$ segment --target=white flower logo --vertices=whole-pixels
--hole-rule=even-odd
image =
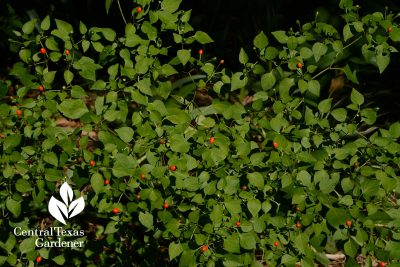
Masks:
[[[51,215],[57,220],[65,225],[66,223],[64,217],[67,219],[71,218],[82,212],[85,206],[85,203],[83,197],[81,197],[73,201],[72,202],[74,195],[73,191],[66,181],[60,188],[60,193],[63,203],[52,196],[50,200],[48,205],[48,209]]]

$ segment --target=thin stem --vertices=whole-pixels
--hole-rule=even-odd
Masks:
[[[343,50],[349,47],[358,41],[363,37],[361,36],[358,37],[358,38],[354,40],[349,44],[344,47],[343,46]]]
[[[127,22],[124,15],[121,7],[120,2],[121,1],[117,0],[118,5],[122,18],[123,19],[125,24],[127,24]]]
[[[325,72],[329,70],[342,70],[342,68],[335,68],[330,67],[326,68],[311,78],[314,79],[316,78]]]

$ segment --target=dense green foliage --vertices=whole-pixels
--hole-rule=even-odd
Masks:
[[[259,61],[249,62],[250,51],[241,50],[238,56],[244,70],[235,73],[223,68],[223,60],[209,57],[206,46],[214,40],[206,33],[194,30],[189,23],[191,13],[180,9],[181,0],[137,0],[140,9],[134,8],[121,37],[111,28],[86,27],[83,22],[76,28],[64,21],[47,17],[26,22],[16,33],[20,61],[13,65],[10,75],[18,79],[15,94],[0,103],[0,163],[2,167],[0,202],[3,216],[0,220],[0,265],[32,266],[39,255],[44,258],[40,265],[93,266],[129,265],[152,266],[172,265],[187,266],[201,265],[208,266],[261,266],[264,261],[270,266],[292,266],[299,262],[301,266],[328,265],[327,253],[344,252],[348,266],[356,266],[360,258],[367,267],[384,260],[397,267],[400,258],[399,205],[400,123],[394,123],[387,129],[374,127],[378,113],[354,87],[358,85],[357,72],[365,66],[374,66],[381,73],[387,68],[400,40],[400,31],[393,14],[378,12],[361,17],[351,0],[339,1],[346,24],[343,29],[336,29],[331,25],[316,21],[300,25],[297,31],[276,31],[270,36],[261,31],[254,39],[254,54]],[[13,227],[28,229],[62,226],[47,213],[47,202],[65,180],[71,185],[77,196],[83,195],[86,202],[85,212],[69,220],[65,229],[85,229],[85,247],[78,249],[36,248],[31,238],[14,237]],[[338,99],[327,91],[332,78],[337,76],[346,81],[347,97]],[[116,3],[106,1],[107,8]],[[203,47],[201,52],[191,47]]]

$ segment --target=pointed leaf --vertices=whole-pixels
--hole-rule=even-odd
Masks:
[[[73,211],[69,218],[71,218],[82,212],[85,206],[85,203],[83,197],[81,197],[71,203],[69,209],[69,214],[72,210]]]
[[[65,225],[66,225],[66,223],[62,214],[63,213],[68,219],[68,212],[67,207],[63,203],[56,199],[52,196],[49,202],[48,207],[49,213],[57,220]]]
[[[69,186],[67,182],[64,182],[62,186],[60,188],[60,194],[65,204],[67,205],[72,201],[73,197],[73,191],[71,187]]]
[[[176,244],[173,242],[171,243],[170,243],[168,251],[169,253],[170,260],[172,260],[178,256],[183,252],[183,248],[181,244],[180,243]]]

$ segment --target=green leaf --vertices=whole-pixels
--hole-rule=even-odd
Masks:
[[[15,216],[13,217],[18,217],[21,213],[21,206],[20,202],[15,200],[11,198],[7,198],[6,203],[5,202],[7,209]]]
[[[122,127],[120,128],[115,130],[120,138],[125,142],[128,143],[133,139],[134,132],[132,128],[128,127]]]
[[[231,91],[232,91],[243,88],[245,87],[248,81],[247,75],[246,77],[242,72],[237,72],[232,75],[231,84]]]
[[[117,154],[116,159],[116,160],[112,169],[112,171],[113,175],[119,178],[121,177],[128,176],[133,176],[136,164],[135,160],[131,157],[132,156],[122,154]]]
[[[320,94],[320,85],[319,81],[315,80],[312,80],[308,82],[308,91],[316,96],[319,96]]]
[[[224,240],[223,246],[224,250],[225,250],[232,253],[240,253],[240,246],[239,235],[235,233],[230,236],[229,236],[225,239]]]
[[[105,7],[107,15],[109,12],[109,8],[110,10],[111,5],[113,2],[113,0],[106,0],[105,3]]]
[[[197,31],[194,36],[194,37],[198,42],[202,44],[206,44],[209,43],[214,42],[213,39],[210,38],[208,34],[202,31]]]
[[[291,98],[290,93],[290,89],[295,85],[294,80],[293,78],[284,78],[284,79],[280,81],[278,89],[279,89],[279,93],[282,100],[282,102],[286,103],[290,101]]]
[[[217,227],[221,224],[223,216],[223,214],[222,207],[219,205],[215,205],[213,208],[212,212],[210,214],[210,218],[213,223],[215,227]]]
[[[254,173],[249,173],[247,174],[247,178],[249,181],[250,185],[252,185],[258,188],[259,189],[263,189],[264,185],[264,179],[262,174],[258,172],[252,172]]]
[[[89,112],[84,102],[80,99],[68,99],[66,100],[65,100],[57,107],[60,112],[65,116],[68,118],[74,119],[78,119],[82,117],[84,115]]]
[[[262,49],[268,46],[269,42],[267,37],[262,30],[254,39],[253,42],[254,46],[259,49]]]
[[[275,75],[274,76],[273,72],[269,72],[262,75],[261,80],[261,85],[264,90],[268,90],[272,88],[275,84],[276,80]]]
[[[389,54],[385,55],[379,54],[376,57],[376,62],[378,66],[380,73],[384,73],[382,72],[386,69],[390,62],[390,56]]]
[[[80,20],[79,29],[80,33],[82,34],[86,34],[87,30],[87,28],[85,24],[81,21]]]
[[[318,104],[318,110],[322,113],[328,113],[330,111],[331,107],[332,99],[330,98],[328,99],[326,99],[322,101]]]
[[[272,32],[272,34],[276,39],[279,43],[284,44],[286,44],[288,40],[288,36],[287,36],[285,31],[274,31],[276,32]]]
[[[66,83],[67,84],[69,85],[72,81],[74,77],[74,74],[69,70],[65,70],[64,73],[64,79]]]
[[[321,57],[326,54],[326,53],[328,49],[326,45],[322,43],[318,42],[317,42],[313,45],[312,49],[314,56],[316,62],[318,62]]]
[[[49,72],[45,72],[43,75],[44,80],[46,83],[51,84],[54,80],[56,73],[56,71],[48,71]]]
[[[224,203],[227,210],[232,214],[240,214],[242,210],[241,207],[241,201],[237,199],[238,200],[231,200],[227,201]]]
[[[171,261],[178,256],[183,252],[183,246],[179,243],[177,243],[171,242],[169,246],[168,253],[169,251],[169,257]]]
[[[91,185],[96,194],[98,194],[104,191],[104,180],[102,176],[98,173],[94,173],[96,174],[93,174],[90,180]]]
[[[390,257],[392,257],[394,259],[399,259],[400,257],[400,242],[392,241],[387,241],[387,243],[385,249],[385,250],[390,251]]]
[[[87,40],[82,40],[82,46],[83,52],[86,52],[89,48],[91,44],[91,42]]]
[[[182,64],[182,65],[186,65],[186,64],[189,60],[191,56],[191,52],[190,50],[182,49],[180,50],[178,50],[177,55]]]
[[[239,236],[240,242],[240,246],[244,249],[251,250],[256,248],[256,241],[254,235],[255,234],[249,233],[241,233]]]
[[[141,212],[139,214],[139,220],[143,226],[144,225],[146,228],[150,229],[153,229],[153,215],[150,213],[146,211],[145,213]]]
[[[48,163],[56,167],[58,166],[58,159],[57,155],[53,152],[48,152],[44,154],[43,160]]]
[[[353,258],[355,258],[357,255],[358,250],[358,246],[356,242],[354,240],[350,239],[344,244],[344,248],[345,254]]]
[[[53,258],[53,260],[56,264],[60,265],[64,265],[65,261],[65,258],[63,254],[59,255]]]
[[[347,116],[347,110],[343,108],[339,108],[334,110],[331,112],[331,114],[336,120],[340,122],[344,122],[346,120]]]
[[[178,73],[174,67],[173,67],[169,64],[164,64],[161,69],[162,74],[166,77],[168,77],[177,73]]]
[[[312,57],[313,55],[313,54],[312,50],[307,47],[302,47],[300,50],[300,56],[304,59],[308,59]]]
[[[392,40],[392,41],[397,42],[399,42],[400,40],[400,28],[398,27],[392,27],[392,32],[389,33],[389,35]]]
[[[37,237],[32,237],[25,239],[20,243],[19,248],[21,252],[21,254],[26,254],[35,250],[35,242]]]
[[[109,28],[102,28],[101,31],[103,35],[106,40],[112,42],[114,41],[116,37],[116,33],[113,29]]]
[[[298,234],[294,240],[294,244],[297,249],[303,254],[307,254],[307,253],[309,250],[309,237],[308,235],[304,233],[300,233],[299,236]]]
[[[46,47],[51,50],[56,51],[60,50],[59,49],[58,44],[54,38],[52,37],[48,37],[45,42]]]
[[[360,106],[361,105],[364,103],[364,96],[356,90],[353,87],[351,94],[351,99],[352,103],[353,103]]]
[[[112,234],[118,232],[119,229],[117,228],[118,222],[112,221],[108,223],[105,229],[104,234]]]
[[[50,26],[50,18],[48,14],[42,21],[40,26],[43,31],[48,30],[49,30]]]
[[[83,57],[78,60],[80,61],[75,61],[73,65],[73,67],[78,70],[79,70],[79,74],[84,78],[94,81],[96,80],[96,70],[103,68],[101,67],[103,66],[94,63],[94,60],[88,57],[83,56]]]
[[[265,58],[268,60],[273,60],[277,55],[278,57],[279,51],[279,50],[274,47],[270,47],[272,46],[268,47],[267,47],[265,51]]]
[[[241,64],[245,64],[247,63],[249,59],[247,54],[246,53],[242,47],[239,54],[239,61]]]
[[[308,187],[308,188],[312,187],[311,176],[307,171],[303,170],[302,170],[297,174],[296,179],[296,180],[300,181],[302,185]]]
[[[250,199],[247,203],[247,207],[250,212],[253,216],[254,217],[258,217],[258,214],[261,209],[261,202],[257,199]]]
[[[31,34],[33,31],[35,27],[36,21],[36,19],[31,19],[31,20],[25,23],[22,28],[23,33],[27,34]]]
[[[400,136],[400,122],[396,122],[391,125],[390,124],[389,131],[389,132],[392,138],[399,138]]]
[[[64,41],[68,41],[70,38],[70,34],[74,33],[73,32],[73,28],[70,24],[66,22],[61,20],[55,19],[57,27],[57,29],[55,29],[50,33],[53,35],[63,40]]]
[[[180,5],[182,0],[165,0],[161,2],[161,8],[166,11],[172,13],[178,10],[178,9]]]
[[[165,118],[174,124],[185,124],[190,122],[191,120],[190,116],[184,111],[183,110],[175,109],[170,109],[168,113],[170,114]]]
[[[17,147],[20,143],[22,138],[20,134],[15,134],[7,136],[5,140],[4,141],[4,150],[6,150]]]
[[[343,29],[343,35],[345,43],[346,41],[354,36],[352,32],[351,33],[350,25],[348,24],[346,24]]]
[[[169,140],[170,142],[170,147],[172,151],[177,152],[185,153],[189,152],[190,147],[190,143],[185,139],[183,135],[179,134],[174,134],[176,135],[171,136]]]
[[[24,61],[25,63],[29,63],[29,62],[31,58],[31,51],[27,49],[21,49],[19,52],[19,56],[23,62]]]
[[[31,185],[27,180],[21,178],[19,179],[18,179],[15,185],[17,191],[21,192],[22,193],[27,192],[32,190],[32,186]]]
[[[326,216],[327,222],[334,227],[337,228],[341,225],[344,225],[346,220],[349,218],[349,215],[347,211],[343,209],[337,208],[330,208]]]
[[[348,64],[343,68],[343,70],[347,78],[351,81],[356,84],[359,84],[359,82],[357,78],[356,72],[358,71],[354,70],[354,72],[352,72]]]

